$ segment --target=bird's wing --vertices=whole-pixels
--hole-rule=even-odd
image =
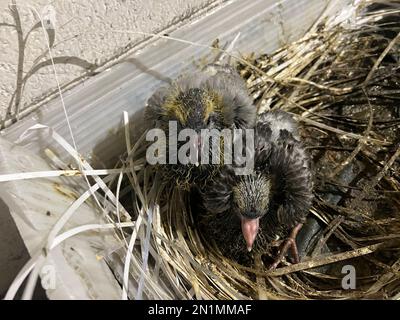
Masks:
[[[289,228],[294,226],[305,218],[311,205],[312,199],[312,177],[310,165],[308,157],[302,145],[298,132],[297,124],[289,114],[280,110],[263,113],[259,117],[256,128],[256,139],[255,143],[256,153],[256,170],[268,172],[273,181],[274,196],[272,200],[271,210],[270,223]]]
[[[268,163],[272,148],[274,145],[274,150],[279,150],[279,148],[285,148],[286,145],[293,144],[301,146],[300,138],[299,137],[297,124],[289,114],[281,110],[275,110],[273,111],[269,111],[258,115],[257,123],[255,129],[255,142],[254,144],[256,156],[256,165],[263,167]]]
[[[279,144],[274,144],[271,149],[269,160],[269,171],[273,180],[274,192],[273,202],[278,206],[277,215],[277,219],[278,223],[290,228],[303,221],[307,215],[312,202],[312,176],[309,161],[304,149],[299,142],[282,142]]]
[[[234,174],[231,168],[227,167],[222,169],[217,178],[212,180],[205,189],[200,191],[201,193],[204,205],[208,212],[215,214],[221,213],[226,211],[230,209],[231,205],[231,200],[232,192],[231,187],[234,178]]]

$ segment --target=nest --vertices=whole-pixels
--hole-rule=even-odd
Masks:
[[[135,295],[146,298],[211,299],[344,299],[364,298],[400,299],[400,167],[400,108],[398,104],[400,89],[400,4],[396,1],[364,1],[349,10],[347,18],[342,15],[319,20],[301,40],[283,47],[272,54],[256,54],[238,59],[237,68],[247,84],[259,112],[275,109],[282,109],[292,114],[301,124],[301,134],[313,161],[315,200],[309,216],[318,223],[319,230],[308,243],[300,263],[294,265],[284,261],[278,269],[270,272],[260,256],[255,256],[254,265],[245,267],[224,257],[217,248],[203,238],[193,219],[190,203],[190,195],[172,186],[164,185],[154,169],[145,165],[145,145],[139,140],[124,162],[124,168],[129,168],[126,183],[121,178],[112,185],[119,191],[125,183],[127,191],[132,187],[135,194],[124,201],[137,220],[132,234],[122,230],[120,235],[130,250],[135,246],[133,259],[137,266],[134,276],[137,280]],[[351,265],[356,272],[356,289],[343,288],[343,267]]]

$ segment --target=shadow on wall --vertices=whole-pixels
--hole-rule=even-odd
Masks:
[[[56,33],[51,20],[49,19],[41,20],[36,14],[38,22],[37,22],[30,27],[29,31],[24,34],[21,21],[19,10],[15,0],[9,6],[10,15],[13,17],[14,24],[0,22],[0,28],[14,28],[17,32],[17,40],[18,48],[16,80],[15,89],[8,104],[7,110],[4,115],[0,119],[0,130],[5,128],[6,122],[12,121],[10,122],[13,123],[17,121],[22,110],[22,99],[25,86],[29,79],[36,73],[43,68],[52,65],[52,61],[49,50],[53,48],[54,42],[56,37]],[[36,58],[32,67],[28,70],[24,70],[24,61],[27,41],[34,30],[39,29],[40,27],[43,31],[48,43],[48,49],[46,50]],[[86,71],[82,77],[94,74],[94,70],[97,66],[97,65],[75,56],[60,56],[52,58],[54,65],[60,64],[73,65],[80,67]]]
[[[98,141],[94,147],[91,157],[91,164],[97,168],[114,168],[120,160],[123,160],[126,155],[126,151],[125,126],[122,124],[110,131],[108,135]],[[129,118],[130,138],[133,144],[137,142],[147,129],[151,129],[152,123],[145,120],[145,105],[130,109],[132,110],[137,109]],[[156,81],[160,81],[160,87],[165,86],[171,83],[172,79],[153,69],[146,65],[138,59],[134,58],[127,58],[120,62],[125,63],[129,63],[133,65],[145,75],[152,78]]]

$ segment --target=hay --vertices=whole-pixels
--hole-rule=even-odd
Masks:
[[[274,271],[268,271],[261,258],[256,256],[254,267],[245,267],[223,257],[215,247],[203,239],[196,227],[190,210],[189,195],[171,186],[163,186],[157,174],[150,167],[127,175],[136,193],[131,206],[137,217],[143,216],[146,226],[142,233],[146,241],[141,247],[142,260],[151,273],[157,268],[157,275],[166,281],[173,298],[220,299],[307,299],[398,298],[400,289],[400,214],[400,170],[400,109],[398,105],[400,89],[399,63],[400,55],[400,4],[395,1],[364,1],[358,3],[349,19],[343,16],[320,19],[301,40],[283,47],[271,55],[261,54],[239,59],[238,69],[246,81],[259,112],[274,109],[283,109],[293,114],[302,125],[301,133],[312,157],[315,175],[315,201],[310,213],[325,226],[301,262],[295,266],[288,263]],[[341,286],[341,267],[347,264],[355,265],[357,272],[357,286],[355,290],[344,290]],[[124,165],[129,168],[129,161],[144,162],[144,148]],[[148,245],[156,255],[148,260]]]

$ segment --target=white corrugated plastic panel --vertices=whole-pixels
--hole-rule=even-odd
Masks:
[[[194,69],[194,62],[209,54],[211,49],[165,39],[161,39],[140,52],[134,54],[120,64],[88,80],[64,94],[64,99],[78,149],[81,154],[88,156],[95,150],[97,156],[107,162],[109,156],[117,154],[118,138],[114,142],[112,136],[121,125],[122,111],[126,110],[131,116],[143,109],[148,98],[166,79],[174,78],[184,70]],[[217,37],[221,44],[229,42],[240,32],[241,36],[235,45],[236,53],[247,54],[253,52],[271,53],[283,44],[297,39],[303,35],[319,17],[330,1],[326,0],[241,0],[234,1],[215,12],[170,34],[173,37],[209,46]],[[58,133],[71,142],[60,100],[56,99],[4,131],[4,136],[13,142],[23,132],[32,125],[39,122],[55,129]],[[43,146],[31,146],[35,151]],[[342,4],[346,1],[338,1]]]

